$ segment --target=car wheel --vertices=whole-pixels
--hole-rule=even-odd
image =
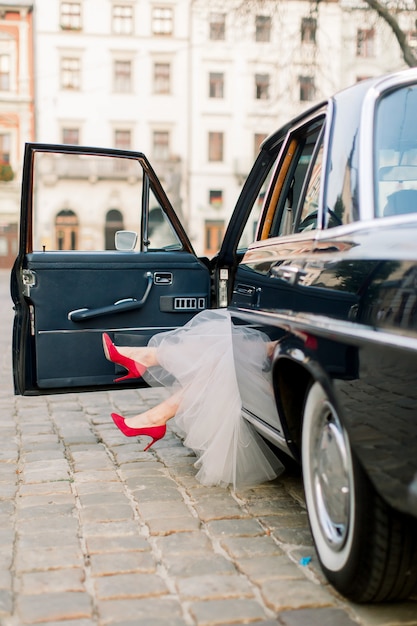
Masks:
[[[302,469],[306,501],[311,531],[321,566],[326,576],[339,592],[356,602],[376,602],[407,598],[417,587],[417,544],[416,521],[412,518],[396,511],[386,504],[377,493],[352,452],[348,436],[332,403],[320,383],[314,383],[309,390],[304,409],[302,433]]]

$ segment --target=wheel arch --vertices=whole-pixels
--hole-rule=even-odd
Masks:
[[[288,447],[296,459],[301,463],[301,437],[304,407],[309,390],[315,382],[319,382],[337,405],[332,388],[331,381],[320,365],[304,352],[302,360],[296,349],[284,349],[280,348],[273,361],[273,385],[275,400]],[[294,352],[298,358],[293,358]]]

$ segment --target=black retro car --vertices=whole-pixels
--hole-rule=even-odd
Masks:
[[[182,325],[201,308],[228,306],[236,323],[250,325],[267,333],[276,344],[272,360],[242,386],[243,416],[284,456],[301,465],[312,534],[323,571],[339,592],[358,602],[374,602],[405,598],[417,589],[417,69],[358,83],[289,122],[266,140],[245,183],[218,255],[210,261],[198,258],[147,158],[141,153],[70,146],[27,144],[23,176],[20,247],[10,280],[15,309],[13,360],[15,393],[27,395],[114,388],[115,366],[103,358],[101,335],[105,329],[118,344],[146,343],[151,334]],[[77,206],[83,221],[94,220],[95,208],[112,197],[129,210],[130,231],[117,232],[115,250],[93,251],[77,232],[70,210],[62,213],[56,241],[50,233],[57,206]],[[68,235],[77,251],[59,250]],[[142,380],[121,383],[139,386]]]

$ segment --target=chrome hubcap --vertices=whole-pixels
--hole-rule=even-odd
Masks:
[[[312,466],[312,485],[317,515],[325,541],[334,550],[341,550],[345,542],[349,528],[350,506],[350,496],[352,485],[352,474],[350,464],[350,457],[347,450],[345,436],[339,420],[332,407],[328,402],[324,402],[321,413],[316,423],[316,429],[311,441],[312,448],[310,458]]]

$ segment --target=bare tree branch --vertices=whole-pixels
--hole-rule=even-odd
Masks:
[[[404,60],[408,66],[412,67],[417,66],[417,57],[415,53],[408,43],[407,35],[400,27],[397,19],[393,13],[383,4],[378,0],[365,0],[369,7],[373,9],[388,25],[391,29],[399,44]],[[417,9],[417,0],[415,0],[416,6]]]

